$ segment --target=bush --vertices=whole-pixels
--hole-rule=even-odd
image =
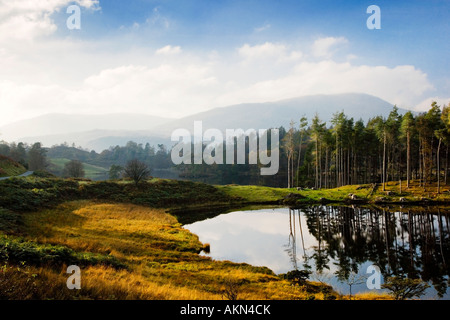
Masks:
[[[2,208],[0,208],[0,231],[2,231],[6,233],[14,233],[18,232],[19,225],[23,224],[22,223],[21,219],[21,215],[18,214]]]
[[[284,275],[283,274],[284,279],[290,280],[293,285],[304,285],[309,276],[310,276],[311,272],[307,270],[294,270],[290,271]]]
[[[0,182],[0,207],[15,211],[29,211],[44,208],[52,207],[65,201],[88,199],[95,199],[130,203],[155,207],[166,207],[185,206],[189,204],[228,203],[232,201],[231,197],[215,187],[210,185],[188,181],[166,180],[158,180],[150,182],[142,182],[137,186],[133,184],[127,184],[108,181],[90,182],[83,184],[70,179],[36,178],[12,178]]]
[[[29,211],[44,207],[51,207],[64,201],[79,199],[78,183],[73,181],[60,179],[36,179],[12,178],[11,179],[0,181],[0,205],[1,207],[15,211]]]
[[[6,262],[19,263],[25,262],[29,265],[37,266],[48,265],[60,265],[65,264],[69,265],[74,264],[79,266],[96,265],[102,265],[111,266],[117,268],[123,268],[126,266],[113,256],[90,253],[77,252],[65,246],[57,245],[40,244],[19,238],[1,235],[0,236],[0,261]]]
[[[55,178],[57,177],[53,174],[47,171],[43,170],[35,170],[32,175],[35,177],[42,178]]]
[[[393,296],[395,300],[403,300],[415,297],[419,297],[423,295],[429,286],[427,283],[420,279],[400,278],[402,277],[389,277],[386,281],[381,287],[389,290],[391,295]]]

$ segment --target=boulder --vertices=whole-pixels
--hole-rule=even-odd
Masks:
[[[283,198],[283,203],[291,204],[295,204],[297,201],[298,200],[305,198],[305,197],[299,194],[294,193],[290,193]]]

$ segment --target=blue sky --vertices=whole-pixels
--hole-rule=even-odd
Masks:
[[[357,92],[372,94],[405,108],[424,111],[433,99],[442,105],[450,102],[450,78],[448,57],[450,50],[449,1],[353,1],[309,0],[305,1],[243,0],[134,0],[130,1],[108,0],[48,0],[36,2],[32,0],[0,1],[0,107],[4,115],[0,121],[0,125],[23,118],[51,112],[81,113],[135,112],[178,117],[230,104],[279,100],[307,94]],[[66,7],[76,3],[81,9],[81,30],[69,30],[66,26]],[[370,30],[366,27],[367,7],[374,4],[381,8],[381,30]]]
[[[288,1],[260,0],[247,1],[243,0],[216,1],[206,0],[168,0],[164,1],[138,0],[128,1],[111,0],[101,2],[101,12],[89,15],[85,22],[89,22],[84,34],[96,38],[106,36],[118,31],[123,26],[131,27],[134,23],[145,24],[146,20],[155,15],[155,10],[171,23],[169,30],[162,30],[161,26],[153,26],[136,33],[151,44],[172,41],[184,46],[201,49],[227,48],[237,46],[244,42],[279,41],[296,41],[322,35],[333,36],[344,36],[354,42],[354,48],[375,62],[388,60],[392,64],[411,63],[429,66],[434,72],[442,74],[447,72],[441,67],[436,67],[436,63],[446,63],[450,47],[449,43],[450,25],[448,18],[450,7],[450,1],[380,1],[292,0]],[[378,5],[382,11],[382,29],[374,31],[367,29],[365,23],[369,16],[365,9],[372,4]],[[151,35],[151,40],[145,37]]]

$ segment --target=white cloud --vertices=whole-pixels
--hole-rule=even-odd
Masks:
[[[93,113],[134,112],[168,116],[174,117],[183,115],[187,108],[193,111],[202,111],[210,107],[210,102],[214,100],[214,95],[217,91],[218,83],[208,68],[199,64],[195,65],[176,64],[161,64],[154,68],[142,65],[129,65],[104,70],[85,79],[82,85],[76,88],[57,85],[28,84],[18,83],[11,81],[0,81],[0,103],[2,114],[0,125],[19,119],[30,118],[41,114],[54,112],[71,113]]]
[[[23,40],[32,40],[38,37],[47,36],[53,33],[57,30],[57,26],[51,18],[52,14],[58,11],[62,8],[68,6],[72,3],[76,3],[81,6],[88,9],[98,8],[98,0],[78,0],[74,1],[70,0],[13,0],[0,0],[0,43],[14,39]]]
[[[178,54],[182,51],[180,46],[174,46],[168,45],[156,50],[155,54],[158,55],[169,55]]]
[[[327,60],[316,62],[302,62],[296,65],[290,73],[277,78],[261,81],[256,81],[248,86],[240,88],[233,92],[227,93],[220,98],[226,104],[238,101],[244,102],[260,102],[277,100],[312,94],[332,94],[352,92],[366,93],[377,96],[401,107],[412,108],[417,100],[434,87],[429,81],[426,74],[416,69],[412,66],[398,66],[394,68],[390,68],[383,66],[354,66],[348,62],[342,63]]]
[[[296,60],[301,59],[302,55],[301,51],[289,51],[287,46],[283,44],[277,44],[269,42],[265,42],[264,44],[252,46],[248,44],[244,44],[242,47],[238,48],[238,52],[240,56],[244,59],[244,62],[252,62],[263,59],[270,59],[273,61],[277,62],[289,60]]]
[[[107,113],[112,112],[134,112],[175,117],[184,116],[217,107],[246,102],[265,102],[312,94],[326,94],[356,92],[372,94],[399,106],[412,108],[436,91],[425,73],[413,66],[404,65],[395,67],[358,65],[350,58],[343,62],[335,62],[332,58],[320,59],[303,55],[301,49],[291,44],[267,42],[255,45],[244,44],[231,52],[223,51],[193,52],[172,44],[150,48],[145,47],[123,48],[112,39],[102,42],[77,42],[66,39],[40,41],[28,46],[21,45],[18,50],[0,49],[0,106],[1,112],[0,125],[17,120],[51,112]],[[328,53],[345,41],[338,40],[328,47]]]
[[[414,107],[414,110],[420,112],[424,112],[428,111],[431,107],[431,103],[436,102],[441,108],[445,105],[450,105],[450,97],[445,98],[439,97],[431,97],[425,99],[419,103]]]
[[[314,42],[312,46],[312,52],[313,56],[320,58],[330,58],[341,44],[342,45],[349,43],[347,39],[343,37],[324,37],[316,40]]]
[[[254,28],[254,31],[257,33],[259,33],[267,30],[271,28],[271,25],[269,23],[265,23],[265,24],[259,27]]]
[[[152,11],[152,15],[148,18],[146,19],[146,23],[152,26],[156,26],[161,27],[164,29],[166,29],[170,28],[171,24],[171,22],[168,18],[161,14],[160,9],[159,7],[155,7]]]

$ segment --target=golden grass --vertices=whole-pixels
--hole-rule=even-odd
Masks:
[[[98,299],[185,299],[189,300],[202,299],[227,299],[227,293],[232,292],[240,299],[304,299],[309,298],[324,299],[323,293],[309,293],[304,287],[292,286],[287,280],[282,280],[267,268],[255,267],[245,264],[238,264],[227,261],[215,261],[197,254],[205,246],[199,242],[198,237],[182,227],[175,218],[163,210],[128,204],[99,203],[91,201],[75,201],[60,205],[53,209],[45,209],[38,212],[24,214],[23,232],[29,240],[56,245],[65,245],[77,251],[100,253],[113,255],[126,265],[126,269],[117,270],[112,267],[98,266],[90,266],[82,269],[82,289],[78,292],[70,291],[64,286],[68,276],[65,272],[65,266],[58,270],[42,267],[31,271],[37,275],[36,279],[48,287],[48,291],[39,293],[40,297],[51,298],[53,294],[57,298]]]
[[[354,295],[352,295],[350,300],[393,300],[392,296],[386,293],[372,292],[364,292],[362,293],[358,293]],[[346,295],[346,296],[341,299],[349,300],[350,296]]]

